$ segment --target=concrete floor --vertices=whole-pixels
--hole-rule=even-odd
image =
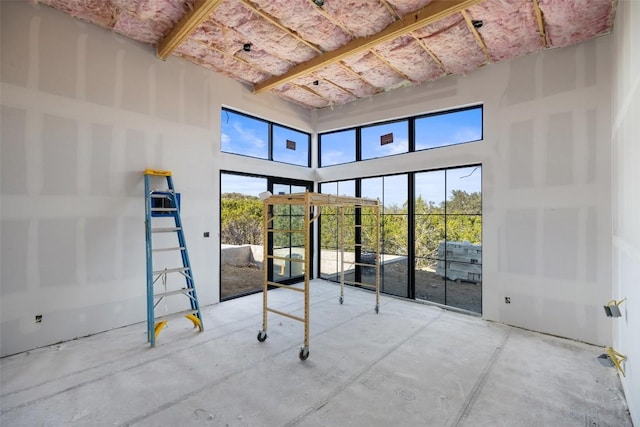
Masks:
[[[151,350],[146,342],[146,324],[139,324],[1,359],[0,426],[144,425],[155,426],[211,425],[221,426],[632,426],[615,369],[603,367],[596,359],[602,348],[512,328],[435,307],[382,296],[380,314],[374,314],[374,294],[351,288],[346,290],[344,306],[338,305],[338,285],[318,280],[312,282],[310,358],[302,363],[297,356],[303,337],[303,323],[271,314],[267,340],[260,344],[255,338],[261,326],[262,298],[261,293],[204,308],[205,333],[194,333],[186,319],[173,320],[159,336],[158,346]],[[280,289],[269,292],[270,306],[301,315],[303,294]]]

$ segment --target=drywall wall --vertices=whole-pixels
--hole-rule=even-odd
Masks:
[[[624,365],[626,375],[621,379],[634,424],[640,426],[640,236],[640,191],[638,187],[640,179],[640,126],[637,121],[640,116],[640,59],[637,53],[640,49],[640,30],[637,24],[640,20],[640,2],[628,0],[620,0],[618,4],[618,8],[613,37],[613,75],[612,122],[613,208],[613,293],[610,298],[618,300],[627,298],[620,306],[622,318],[610,319],[614,332],[614,348],[628,358]]]
[[[44,6],[26,2],[1,2],[1,228],[1,280],[0,355],[5,355],[145,320],[145,266],[143,169],[171,169],[177,190],[181,193],[182,218],[201,305],[219,302],[219,170],[226,169],[274,175],[276,166],[268,162],[220,153],[220,105],[224,105],[307,131],[312,130],[311,113],[268,95],[255,97],[246,86],[176,58],[156,60],[153,49]],[[277,164],[277,175],[298,179],[314,179],[310,169]],[[35,323],[35,315],[42,315],[42,323]]]
[[[603,316],[602,307],[611,294],[611,183],[610,152],[611,36],[605,36],[580,45],[547,51],[484,67],[465,76],[451,76],[433,83],[389,92],[355,103],[318,112],[316,130],[320,132],[349,126],[480,103],[484,105],[484,141],[318,170],[319,179],[324,181],[385,174],[409,170],[427,170],[481,162],[483,179],[483,315],[487,319],[597,344],[610,344],[612,339],[610,321]],[[505,297],[510,297],[511,303],[505,304]]]

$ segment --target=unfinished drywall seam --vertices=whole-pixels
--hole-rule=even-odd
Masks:
[[[40,52],[39,48],[40,30],[42,22],[42,18],[38,16],[39,17],[33,17],[30,22],[29,33],[29,59],[27,83],[27,88],[34,90],[38,90],[39,70],[39,64]]]
[[[618,135],[618,131],[623,130],[622,123],[624,120],[628,119],[627,115],[630,111],[632,106],[632,102],[636,100],[636,98],[640,92],[640,73],[635,75],[636,77],[631,85],[631,89],[623,93],[624,97],[618,107],[617,106],[616,116],[614,117],[614,121],[612,125],[614,140]]]
[[[86,59],[88,34],[80,34],[77,39],[76,54],[76,98],[84,100],[86,97]]]
[[[157,69],[156,64],[150,64],[148,71],[148,80],[147,78],[148,86],[148,106],[149,115],[153,116],[157,116],[157,90],[159,90],[157,86]]]

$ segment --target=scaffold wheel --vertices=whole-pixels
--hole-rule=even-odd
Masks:
[[[309,357],[309,350],[307,346],[300,348],[299,356],[300,360],[304,361],[305,360]]]

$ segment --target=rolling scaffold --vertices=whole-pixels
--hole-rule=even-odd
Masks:
[[[335,207],[338,221],[340,261],[340,305],[344,300],[344,283],[373,289],[375,293],[375,312],[379,314],[380,264],[380,201],[373,199],[307,192],[301,193],[273,195],[263,198],[263,241],[266,249],[268,239],[278,233],[288,235],[304,235],[304,256],[280,256],[264,251],[263,260],[263,325],[257,336],[258,342],[264,342],[267,338],[267,318],[269,312],[304,323],[304,343],[299,352],[299,359],[306,360],[309,355],[309,273],[311,269],[311,255],[310,240],[312,225],[321,215],[323,207]],[[268,290],[270,286],[287,289],[304,294],[304,316],[302,317],[273,308],[268,306]],[[348,226],[358,234],[366,227],[371,228],[373,241],[367,244],[357,240],[352,243],[353,249],[367,247],[374,249],[374,261],[366,263],[352,261],[345,258],[345,243],[344,234]],[[269,265],[274,261],[288,262],[291,267],[296,263],[304,263],[304,287],[300,288],[268,280]],[[301,227],[280,228],[274,221],[276,217],[275,211],[278,206],[289,206],[289,213],[294,206],[301,206],[304,215]],[[375,268],[375,285],[359,282],[345,280],[345,265]],[[345,209],[359,209],[360,214],[366,209],[372,219],[369,224],[345,224]]]

